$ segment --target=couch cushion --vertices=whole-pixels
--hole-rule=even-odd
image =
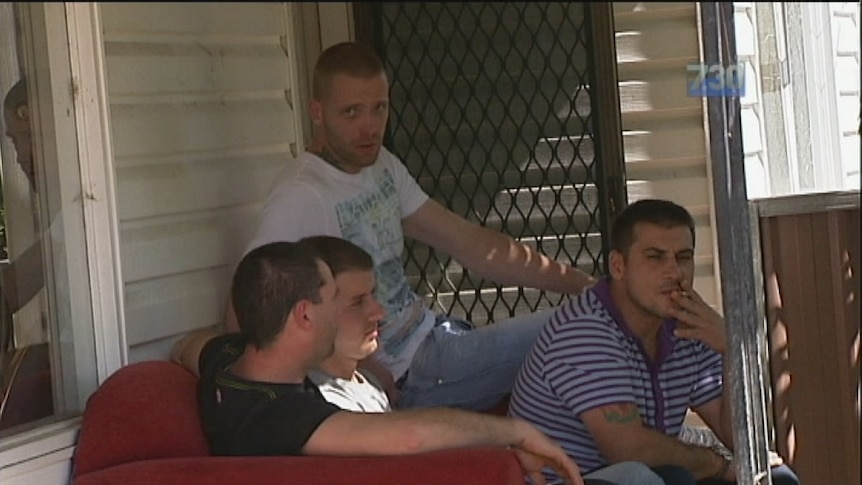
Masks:
[[[108,378],[89,399],[85,408],[74,460],[73,477],[116,465],[135,461],[161,458],[206,456],[210,453],[199,420],[196,392],[196,377],[179,365],[165,361],[149,361],[132,364],[121,368]]]

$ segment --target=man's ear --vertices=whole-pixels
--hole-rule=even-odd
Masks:
[[[315,311],[314,304],[309,300],[301,300],[295,304],[291,311],[291,315],[295,324],[303,330],[311,330],[315,325]]]
[[[625,271],[625,256],[620,252],[616,250],[611,250],[609,257],[610,258],[609,271],[611,277],[616,280],[620,280],[623,278]]]
[[[319,126],[323,124],[323,107],[321,103],[317,99],[311,98],[309,101],[308,110],[310,119],[314,125]]]
[[[311,325],[311,318],[309,318],[308,310],[309,310],[308,300],[299,300],[290,310],[290,320],[293,320],[293,324],[304,330],[309,328]]]
[[[16,117],[20,120],[25,121],[29,121],[29,106],[26,104],[21,104],[16,107],[15,112]]]

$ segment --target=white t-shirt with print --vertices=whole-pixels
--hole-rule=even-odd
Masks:
[[[376,162],[355,174],[345,173],[307,151],[289,163],[266,200],[258,229],[246,251],[276,241],[296,241],[307,236],[328,235],[347,239],[368,252],[375,262],[376,296],[386,314],[380,323],[380,346],[374,355],[397,379],[405,373],[418,347],[433,327],[435,316],[410,286],[406,278],[401,257],[404,247],[402,220],[416,210],[429,199],[400,160],[383,147]]]

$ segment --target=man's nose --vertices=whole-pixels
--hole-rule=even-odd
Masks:
[[[385,313],[385,312],[381,304],[374,297],[372,300],[371,310],[369,314],[369,320],[378,321],[382,319]]]
[[[361,130],[363,137],[369,137],[376,136],[380,128],[379,125],[379,121],[376,116],[372,113],[367,115],[362,119]]]
[[[665,271],[668,276],[675,279],[681,279],[683,274],[682,268],[678,261],[674,258],[669,258],[669,261],[666,265]]]

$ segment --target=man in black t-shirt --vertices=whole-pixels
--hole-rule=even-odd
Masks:
[[[252,381],[232,374],[228,369],[244,351],[245,343],[241,335],[236,333],[221,335],[210,340],[203,348],[200,359],[201,378],[198,390],[205,430],[213,455],[301,455],[305,443],[320,423],[341,409],[325,400],[319,390],[307,377],[300,383],[273,383]]]
[[[262,246],[248,253],[239,264],[234,275],[231,292],[241,334],[220,336],[204,345],[200,358],[199,404],[203,426],[212,453],[219,455],[401,455],[446,449],[482,446],[509,446],[515,451],[528,475],[538,483],[542,483],[541,467],[551,466],[571,483],[583,484],[577,468],[560,447],[531,425],[521,420],[446,408],[413,409],[388,413],[356,413],[342,410],[326,401],[306,375],[333,352],[338,309],[337,288],[330,270],[310,244],[279,242]]]

